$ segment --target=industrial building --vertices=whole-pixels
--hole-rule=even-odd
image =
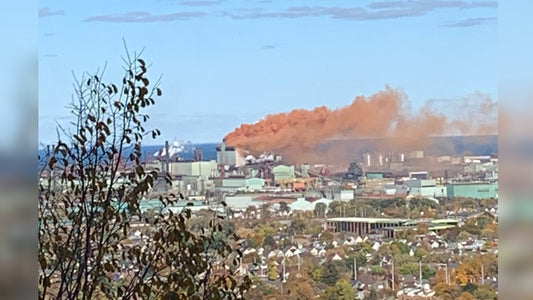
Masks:
[[[328,186],[326,187],[322,187],[320,190],[322,197],[333,200],[347,202],[354,199],[355,197],[355,190],[353,189],[349,189],[345,187],[337,186]]]
[[[223,141],[217,148],[217,163],[220,165],[232,167],[237,167],[245,165],[246,163],[245,157],[238,152],[234,147],[228,146]]]
[[[265,180],[261,178],[246,178],[243,176],[229,176],[231,177],[213,179],[215,186],[216,190],[225,192],[234,193],[240,191],[260,191],[264,190]]]
[[[487,155],[488,156],[464,156],[463,159],[464,163],[467,164],[480,164],[484,163],[493,162],[494,160],[491,156]]]
[[[402,230],[409,230],[416,229],[419,223],[423,223],[428,225],[428,230],[433,231],[437,231],[456,227],[459,221],[450,219],[432,220],[431,221],[423,220],[396,219],[386,218],[373,218],[351,217],[344,217],[342,218],[333,218],[327,219],[327,226],[335,232],[350,232],[361,236],[373,233],[382,234],[386,237],[393,238],[396,232]]]
[[[447,188],[441,185],[437,185],[436,180],[432,179],[411,179],[405,181],[405,185],[408,187],[409,195],[415,196],[430,197],[447,197]]]
[[[208,179],[209,177],[213,177],[217,176],[217,165],[216,161],[212,160],[213,161],[183,161],[173,162],[169,163],[169,169],[170,173],[174,175],[195,176],[201,177],[204,179]]]
[[[424,158],[424,151],[422,150],[417,150],[413,151],[412,150],[409,154],[408,152],[408,158],[411,159],[420,159]]]
[[[333,218],[327,219],[328,228],[332,228],[334,232],[350,232],[354,233],[358,235],[363,235],[373,233],[389,233],[387,228],[392,228],[404,225],[409,219],[399,219],[377,218],[348,217],[347,217],[342,218]]]
[[[171,186],[167,185],[163,180],[153,188],[159,187],[158,190],[160,192],[170,192],[175,193],[179,192],[186,196],[194,196],[201,195],[208,191],[214,190],[215,187],[213,181],[209,179],[205,179],[200,176],[173,175],[171,180],[172,184]]]
[[[418,171],[414,172],[409,172],[409,178],[416,179],[425,180],[430,179],[429,173],[426,171]]]
[[[238,195],[234,196],[225,196],[224,200],[229,208],[233,210],[240,211],[244,211],[249,207],[259,207],[263,204],[262,203],[261,201],[255,201],[253,195]]]
[[[327,207],[332,201],[332,200],[324,198],[319,199],[314,201],[308,201],[304,198],[299,198],[294,202],[290,204],[289,205],[290,209],[294,211],[299,211],[297,210],[304,211],[313,211],[318,204],[323,204]]]
[[[374,171],[366,171],[365,174],[366,179],[376,179],[391,178],[393,177],[393,173],[392,172]]]
[[[316,177],[308,177],[304,178],[294,178],[280,179],[276,181],[276,184],[280,187],[284,189],[288,189],[296,191],[304,191],[309,189],[310,188],[316,188],[318,185],[318,178]]]
[[[279,165],[272,168],[272,173],[274,176],[274,181],[277,183],[282,180],[290,179],[294,179],[295,177],[295,171],[294,166],[291,166]]]
[[[446,184],[447,194],[447,198],[454,198],[458,197],[467,198],[483,199],[492,198],[498,198],[498,182],[454,182]]]

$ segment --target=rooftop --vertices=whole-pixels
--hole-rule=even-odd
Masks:
[[[341,217],[337,218],[331,218],[327,219],[327,221],[338,222],[352,222],[371,223],[402,223],[408,221],[407,219],[402,219],[382,218],[374,218],[354,217]]]

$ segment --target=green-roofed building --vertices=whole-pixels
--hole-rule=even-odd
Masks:
[[[465,198],[483,199],[492,198],[498,198],[498,183],[494,182],[490,183],[479,182],[477,183],[450,183],[446,184],[447,193],[447,197],[452,198],[460,197]]]

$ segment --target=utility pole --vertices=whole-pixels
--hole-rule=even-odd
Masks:
[[[420,260],[419,263],[419,272],[420,280],[419,278],[420,283],[420,287],[422,287],[422,264]]]
[[[283,266],[283,279],[282,281],[283,283],[286,282],[286,277],[285,262],[285,257],[284,257],[282,262]]]
[[[165,142],[165,159],[164,157],[165,163],[165,171],[166,173],[170,173],[169,160],[170,162],[169,147],[169,143],[167,139]]]
[[[448,263],[446,263],[445,271],[446,279],[446,284],[449,284],[448,268]]]
[[[283,256],[282,265],[283,269],[282,273],[281,288],[281,294],[283,294],[283,284],[286,282],[285,277],[285,256]]]
[[[356,257],[354,257],[354,280],[357,281],[357,268]]]
[[[242,266],[242,255],[239,260],[240,261],[240,265],[239,266],[241,275],[245,275],[244,272],[245,272]]]
[[[343,205],[343,217],[346,217],[346,207],[344,202]]]
[[[391,260],[392,264],[392,289],[394,292],[395,288],[394,286],[395,282],[395,275],[394,266],[394,262],[395,261]]]
[[[481,268],[481,284],[484,285],[484,267],[482,263]]]

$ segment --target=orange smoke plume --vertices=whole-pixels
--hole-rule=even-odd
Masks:
[[[401,91],[387,87],[386,89],[375,94],[370,97],[359,96],[348,106],[338,109],[329,109],[324,106],[318,107],[313,110],[297,109],[289,113],[281,113],[267,116],[253,125],[243,124],[225,137],[225,142],[229,145],[255,154],[267,151],[275,151],[283,154],[294,162],[311,161],[319,161],[325,157],[316,151],[316,146],[335,139],[348,139],[393,138],[395,148],[407,150],[418,145],[422,139],[432,136],[452,133],[454,129],[464,134],[471,130],[468,124],[474,120],[458,120],[448,121],[445,115],[433,111],[429,104],[416,113],[411,112],[406,95]],[[331,153],[347,153],[346,149],[332,149]],[[484,102],[482,109],[492,109],[494,105]]]

